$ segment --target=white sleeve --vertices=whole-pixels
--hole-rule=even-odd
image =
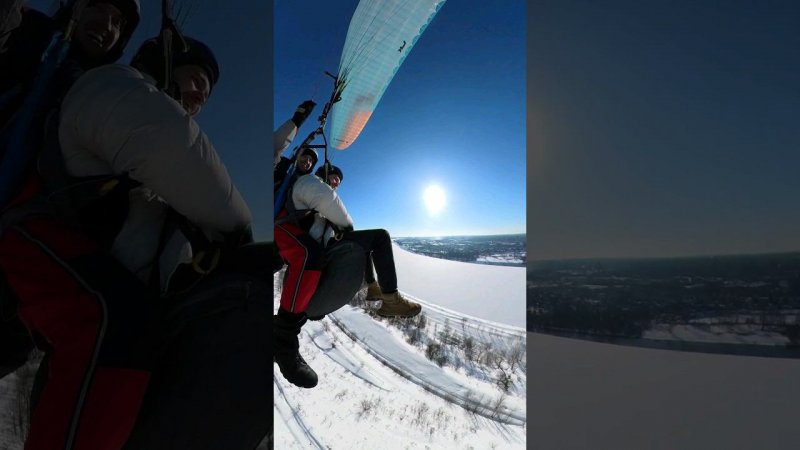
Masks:
[[[307,175],[297,180],[293,189],[293,200],[297,206],[299,204],[306,208],[310,208],[315,210],[336,226],[344,228],[352,228],[354,224],[341,199],[332,188],[313,175]]]
[[[173,208],[198,226],[221,232],[233,231],[251,223],[251,214],[208,138],[180,105],[143,79],[139,72],[123,66],[106,66],[89,72],[76,82],[63,102],[60,135],[68,128],[86,150],[108,163],[115,174],[126,173],[160,196]]]
[[[290,120],[288,120],[275,131],[273,136],[274,154],[273,166],[277,165],[283,152],[287,149],[296,136],[298,129],[296,125]]]

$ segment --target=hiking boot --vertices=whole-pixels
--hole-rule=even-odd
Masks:
[[[302,357],[299,353],[299,343],[298,336],[302,326],[307,320],[303,313],[291,313],[280,308],[273,321],[273,348],[274,360],[278,365],[281,373],[287,381],[299,387],[306,388],[314,388],[318,382],[318,376]]]
[[[287,381],[299,387],[306,388],[314,388],[318,383],[318,377],[316,373],[306,362],[299,353],[299,350],[294,352],[280,353],[275,353],[275,361],[278,365],[281,373]]]
[[[381,307],[377,312],[378,315],[388,317],[411,317],[415,316],[421,312],[421,306],[417,303],[408,300],[398,291],[391,293],[383,293],[382,296],[383,301]]]
[[[374,299],[382,299],[383,294],[382,293],[379,285],[377,281],[373,281],[367,285],[367,291],[366,298],[367,300]]]
[[[380,287],[377,281],[372,281],[374,282],[368,283],[366,296],[365,301],[367,309],[372,310],[377,310],[382,307],[383,299],[383,295],[381,291]]]

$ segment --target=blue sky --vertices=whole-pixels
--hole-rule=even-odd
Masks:
[[[221,67],[220,79],[207,103],[196,119],[211,140],[253,213],[255,236],[261,240],[271,236],[272,227],[271,196],[271,158],[272,134],[270,129],[272,122],[270,65],[272,49],[270,45],[271,9],[269,2],[258,0],[244,0],[236,2],[236,8],[231,7],[231,3],[223,0],[174,0],[175,12],[180,7],[191,8],[189,16],[182,23],[182,29],[188,35],[201,39],[211,47]],[[158,35],[161,21],[161,2],[156,0],[142,0],[142,19],[120,62],[127,64],[143,40]],[[36,0],[26,3],[32,7],[51,13],[55,3],[49,0]]]
[[[528,116],[528,247],[531,260],[582,257],[656,256],[800,251],[800,131],[800,2],[736,0],[722,3],[681,0],[666,2],[611,1],[599,3],[577,0],[537,0],[529,15]]]
[[[333,163],[341,167],[346,177],[338,191],[354,220],[357,228],[387,228],[393,236],[413,236],[525,233],[525,116],[526,6],[524,1],[490,2],[479,0],[452,0],[443,6],[398,71],[359,138],[344,151],[330,149]],[[314,128],[313,119],[319,115],[333,85],[323,71],[336,73],[349,22],[357,1],[312,1],[296,2],[282,1],[275,4],[274,127],[289,118],[299,103],[310,97],[319,104],[312,117],[302,128],[296,145]],[[447,198],[445,208],[435,216],[429,213],[423,202],[423,190],[434,183],[441,187]]]

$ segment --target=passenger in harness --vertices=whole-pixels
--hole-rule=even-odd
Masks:
[[[338,244],[349,242],[355,242],[363,251],[366,259],[364,277],[368,287],[366,300],[380,301],[381,307],[375,312],[379,315],[389,317],[413,317],[420,313],[422,307],[417,303],[409,300],[399,292],[390,236],[386,229],[352,230],[353,229],[338,230],[322,217],[318,217],[311,231],[311,236],[320,236],[325,244],[326,251],[333,251]],[[327,182],[335,191],[343,180],[343,172],[337,167],[331,165],[327,172]],[[317,176],[325,179],[325,165],[317,170]],[[374,273],[377,272],[377,281]]]
[[[309,175],[301,176],[292,187],[290,197],[296,210],[313,210],[313,221],[304,228],[287,229],[285,225],[278,223],[275,235],[279,250],[284,246],[303,249],[292,256],[306,270],[289,273],[292,268],[290,261],[284,280],[281,305],[275,320],[275,357],[281,372],[288,381],[301,387],[311,388],[317,384],[318,378],[299,353],[299,333],[308,318],[315,320],[344,306],[354,295],[365,279],[368,283],[368,298],[382,301],[378,314],[384,316],[411,317],[420,313],[422,307],[406,298],[397,290],[397,280],[389,234],[383,229],[353,231],[352,220],[335,191],[343,180],[343,172],[336,166],[326,163],[316,171],[314,176]],[[316,264],[314,271],[308,270],[308,260]],[[376,280],[373,271],[373,258],[377,272],[380,285]],[[299,296],[298,287],[308,289]],[[297,308],[298,298],[306,302]],[[303,234],[292,234],[291,231],[304,231]],[[304,242],[301,248],[296,242]],[[306,277],[310,271],[314,277]],[[285,289],[291,289],[289,297]]]
[[[121,55],[139,21],[139,0],[105,0],[89,2],[80,15],[71,49],[53,81],[45,109],[55,110],[66,92],[75,80],[86,70],[116,61]],[[6,45],[0,52],[0,128],[5,133],[35,78],[41,57],[56,31],[63,27],[65,21],[69,20],[70,10],[64,6],[52,18],[36,10],[19,6],[23,2],[17,2],[16,6],[6,12],[3,39]],[[17,315],[16,301],[10,288],[6,286],[0,290],[0,379],[23,365],[34,345],[28,332]],[[5,149],[0,147],[0,161],[4,160]],[[45,124],[37,122],[40,136]],[[4,276],[0,272],[0,284],[5,284]],[[0,204],[0,219],[3,214]]]
[[[174,98],[157,88],[163,54],[157,41],[146,42],[134,58],[135,67],[111,65],[88,72],[76,81],[62,101],[56,139],[66,176],[99,184],[103,211],[121,211],[101,241],[82,227],[81,212],[62,204],[53,215],[50,199],[70,190],[74,200],[83,184],[70,184],[62,190],[15,203],[0,238],[0,264],[19,300],[19,316],[49,354],[49,375],[34,413],[26,449],[195,448],[253,449],[270,429],[273,407],[267,403],[269,366],[262,353],[268,346],[272,295],[267,274],[242,273],[237,256],[258,250],[249,245],[251,214],[207,137],[192,118],[206,101],[219,77],[219,67],[210,49],[198,40],[187,38],[188,50],[173,50]],[[182,264],[194,267],[202,279],[177,287],[173,276]],[[217,421],[224,416],[226,424],[217,428],[197,425]],[[79,217],[74,222],[61,220],[65,211]],[[207,246],[196,246],[193,236],[206,241]]]
[[[307,168],[308,172],[299,176],[293,183],[289,191],[284,209],[277,215],[274,233],[276,246],[287,267],[284,275],[280,306],[274,322],[274,345],[275,359],[285,378],[296,385],[307,388],[314,387],[318,381],[316,373],[308,366],[299,353],[298,333],[306,320],[305,312],[314,293],[322,273],[322,244],[309,234],[315,220],[315,212],[323,215],[337,226],[344,228],[352,228],[353,222],[334,190],[315,175],[309,172],[312,166]],[[305,170],[307,165],[297,168]]]

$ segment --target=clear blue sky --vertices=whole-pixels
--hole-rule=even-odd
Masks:
[[[254,215],[254,230],[257,238],[266,239],[272,233],[271,178],[272,133],[271,84],[270,2],[259,0],[241,0],[234,3],[223,0],[174,0],[176,13],[181,6],[191,12],[182,24],[183,31],[188,35],[201,39],[211,47],[221,67],[220,79],[209,100],[197,118],[198,123],[211,140]],[[161,2],[157,0],[142,0],[142,19],[120,63],[128,63],[135,51],[144,40],[158,34],[161,21]],[[55,3],[49,0],[37,0],[26,3],[32,7],[51,13]]]
[[[793,0],[702,2],[683,0],[665,2],[552,0],[537,0],[529,9],[528,86],[528,242],[530,259],[620,256],[661,256],[788,251],[800,250],[800,58],[800,3]]]
[[[525,115],[526,5],[524,1],[487,2],[483,0],[449,0],[440,10],[398,71],[359,138],[344,151],[330,149],[334,164],[342,168],[346,177],[339,191],[358,228],[387,228],[393,236],[525,233]],[[296,145],[316,126],[309,123],[319,115],[333,85],[323,71],[336,72],[350,19],[358,2],[352,0],[279,1],[275,4],[274,127],[290,117],[298,103],[311,97],[318,105],[311,120],[302,126]],[[446,206],[437,216],[430,215],[423,204],[423,190],[431,184],[439,184],[447,196]]]

